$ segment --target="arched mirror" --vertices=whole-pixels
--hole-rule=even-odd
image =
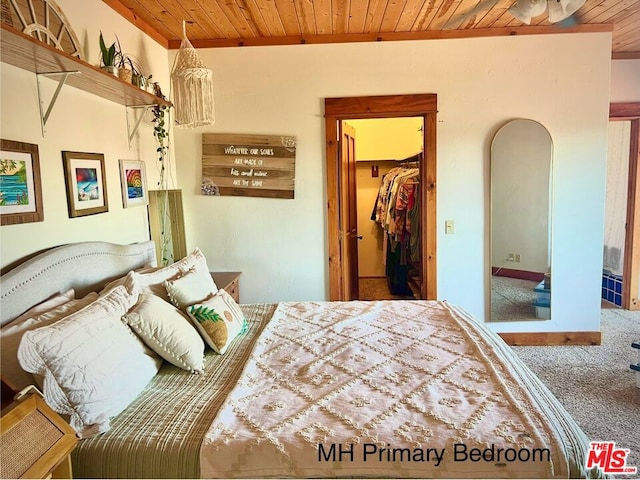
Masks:
[[[507,122],[496,134],[491,147],[491,322],[510,321],[543,320],[551,319],[551,179],[553,146],[551,136],[545,127],[536,121],[525,119],[518,119]]]

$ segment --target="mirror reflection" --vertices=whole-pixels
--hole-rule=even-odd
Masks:
[[[551,136],[545,127],[536,121],[525,119],[517,119],[508,122],[495,134],[491,149],[491,321],[545,320],[551,318],[551,167],[553,146]]]

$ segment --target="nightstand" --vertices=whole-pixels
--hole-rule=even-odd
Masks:
[[[20,400],[13,403],[3,410],[0,422],[0,478],[72,478],[71,460],[70,455],[78,440],[75,431],[35,393],[28,393]]]
[[[211,275],[216,285],[219,289],[223,289],[238,303],[240,303],[239,284],[239,278],[242,272],[210,272]]]

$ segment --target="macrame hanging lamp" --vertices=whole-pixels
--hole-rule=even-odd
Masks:
[[[175,112],[175,120],[178,127],[191,128],[215,124],[213,74],[200,59],[186,35],[186,22],[183,21],[183,37],[180,48],[177,54],[171,76],[171,87]]]

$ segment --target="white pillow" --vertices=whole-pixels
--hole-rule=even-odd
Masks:
[[[174,365],[193,373],[202,373],[204,369],[204,342],[187,317],[174,306],[158,297],[148,294],[141,294],[135,307],[123,316],[123,320],[138,334],[147,345],[162,357]]]
[[[131,272],[134,272],[142,274],[153,272],[159,269],[161,267],[143,267],[137,270],[133,270],[126,275],[112,280],[104,285],[104,286],[100,292],[101,295],[116,287],[117,286],[122,285],[126,286],[131,283],[127,278],[131,276]]]
[[[197,248],[186,257],[168,266],[160,268],[154,271],[143,273],[133,271],[128,274],[125,281],[125,285],[130,293],[150,293],[160,297],[169,302],[169,298],[164,283],[166,280],[175,279],[192,269],[200,270],[209,272],[206,259],[200,250]]]
[[[216,294],[204,301],[191,306],[186,309],[189,316],[205,341],[213,350],[220,354],[224,354],[233,340],[239,335],[245,332],[247,328],[247,323],[244,315],[238,304],[235,301],[225,290],[220,289]]]
[[[109,430],[109,419],[122,411],[143,389],[160,367],[161,359],[147,355],[144,344],[120,318],[134,305],[137,298],[129,294],[123,286],[118,286],[83,309],[51,325],[24,333],[18,352],[18,360],[26,371],[44,376],[43,386],[45,401],[58,413],[70,416],[70,425],[84,438]]]
[[[25,332],[52,324],[90,304],[98,298],[98,293],[91,292],[82,299],[68,301],[38,315],[12,322],[0,329],[0,361],[2,378],[13,390],[18,391],[34,383],[34,376],[26,372],[20,367],[17,356],[19,344]]]
[[[14,319],[8,324],[5,327],[11,324],[17,323],[42,314],[74,299],[75,297],[75,289],[70,289],[68,290],[57,294],[31,308],[24,313]]]
[[[174,280],[166,280],[164,284],[171,302],[177,307],[181,309],[202,301],[219,291],[210,273],[207,270],[191,268],[188,272]]]

